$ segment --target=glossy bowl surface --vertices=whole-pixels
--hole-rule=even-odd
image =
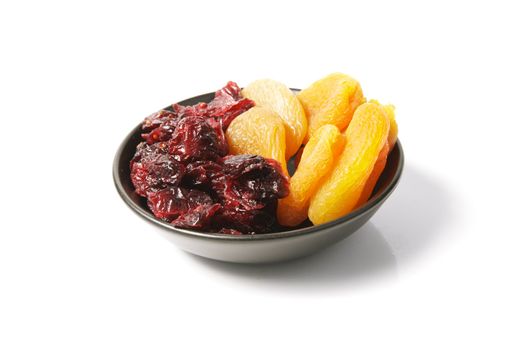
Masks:
[[[234,235],[200,232],[184,229],[176,228],[154,217],[147,206],[145,199],[136,194],[130,178],[129,164],[135,152],[136,147],[141,140],[141,123],[126,136],[116,154],[113,166],[113,176],[116,189],[126,204],[138,215],[158,228],[160,233],[182,249],[191,253],[208,258],[217,260],[240,263],[267,263],[288,260],[311,254],[344,239],[357,230],[371,218],[396,187],[398,183],[402,172],[404,161],[403,151],[399,139],[389,155],[383,172],[369,201],[362,207],[339,219],[317,226],[309,226],[287,231],[252,235]],[[178,102],[183,105],[190,105],[200,102],[210,102],[215,93],[207,93]]]

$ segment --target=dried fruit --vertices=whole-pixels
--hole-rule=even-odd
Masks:
[[[279,200],[277,215],[280,224],[286,226],[294,226],[298,225],[308,218],[308,207],[310,198],[317,188],[322,178],[330,172],[333,168],[334,162],[344,146],[344,137],[336,126],[328,125],[321,126],[308,142],[304,148],[299,166],[290,181],[290,194],[285,198]]]
[[[144,142],[140,143],[130,164],[131,178],[137,194],[147,198],[148,205],[155,216],[178,227],[233,234],[264,232],[276,230],[275,213],[277,200],[288,194],[288,180],[277,161],[253,155],[227,156],[228,150],[224,130],[235,117],[253,106],[253,101],[240,97],[240,90],[236,84],[230,82],[225,88],[217,92],[214,100],[208,104],[200,103],[193,106],[183,106],[176,104],[172,106],[173,111],[160,111],[147,118],[142,125]],[[284,142],[284,126],[281,126]]]
[[[180,182],[184,173],[185,167],[174,156],[167,154],[159,145],[161,144],[149,145],[145,143],[141,143],[137,148],[135,156],[130,165],[131,169],[131,179],[136,189],[137,195],[146,196],[147,191],[154,190],[163,189],[169,186],[177,186]]]
[[[225,208],[214,217],[215,224],[222,229],[218,232],[232,234],[246,233],[250,234],[261,233],[267,233],[276,230],[275,211],[265,210],[251,210],[247,211],[233,210],[230,208]]]
[[[241,96],[241,90],[236,83],[229,81],[225,87],[215,93],[214,99],[209,104],[201,103],[191,106],[183,106],[176,104],[172,105],[173,112],[180,116],[190,117],[195,116],[207,117],[211,125],[214,126],[214,121],[221,124],[224,130],[226,130],[233,119],[255,105],[254,102]]]
[[[386,165],[388,155],[395,145],[397,138],[398,129],[395,117],[395,107],[392,105],[381,105],[377,100],[371,100],[370,102],[382,107],[389,119],[389,124],[390,126],[387,141],[381,151],[375,164],[372,172],[367,180],[362,193],[358,202],[356,208],[361,206],[367,202],[371,195],[380,176]]]
[[[274,112],[263,107],[255,106],[235,119],[226,131],[226,137],[231,154],[255,154],[266,158],[270,158],[278,161],[281,165],[285,174],[287,174],[285,155],[285,128],[282,119]]]
[[[326,124],[332,124],[338,127],[342,132],[347,127],[351,120],[355,110],[358,106],[365,102],[360,84],[354,79],[346,75],[339,73],[333,73],[320,80],[317,81],[307,88],[301,91],[297,96],[301,103],[305,111],[309,126],[307,135],[307,139],[311,137],[317,129]]]
[[[148,200],[148,205],[156,217],[170,221],[176,219],[181,215],[193,210],[200,206],[210,206],[214,204],[210,196],[204,192],[198,190],[181,188],[182,187],[171,187],[158,191],[148,192],[147,196]]]
[[[214,184],[214,188],[222,200],[225,205],[244,210],[260,209],[273,200],[287,196],[289,192],[289,187],[288,180],[283,174],[282,169],[279,163],[271,159],[264,159],[263,157],[254,155],[238,155],[225,157],[223,161],[224,179],[220,178],[215,179]]]
[[[361,194],[355,208],[357,208],[361,206],[367,202],[371,195],[378,180],[386,165],[387,159],[388,154],[390,149],[389,144],[387,139],[387,141],[381,150],[375,163],[373,170],[368,178]]]
[[[215,214],[221,209],[221,205],[217,203],[213,204],[209,204],[199,205],[181,214],[176,219],[171,222],[171,224],[177,227],[183,228],[198,229],[202,230],[207,229],[211,226]]]
[[[148,206],[156,217],[178,227],[234,235],[273,232],[284,226],[297,226],[308,218],[316,225],[339,218],[367,201],[385,166],[389,152],[396,142],[397,130],[393,106],[381,104],[374,100],[366,103],[359,83],[345,74],[335,73],[316,82],[296,96],[283,84],[270,80],[255,81],[242,91],[237,84],[230,82],[222,89],[216,92],[212,102],[185,106],[175,104],[146,118],[142,126],[142,139],[130,164],[131,180],[138,195],[146,197]],[[295,155],[296,172],[290,181],[287,174],[286,161]]]
[[[183,186],[200,189],[209,192],[213,190],[213,179],[223,175],[223,168],[222,164],[216,163],[212,161],[198,161],[191,163],[187,166],[182,182]]]
[[[389,149],[389,151],[391,151],[395,144],[397,140],[398,130],[398,126],[395,117],[395,108],[394,106],[390,104],[388,105],[384,105],[380,104],[377,100],[370,100],[369,102],[383,107],[385,111],[386,112],[390,122],[390,127],[388,139]]]
[[[289,159],[295,154],[301,145],[306,134],[308,126],[306,117],[303,108],[301,104],[293,92],[282,83],[268,79],[254,81],[242,90],[242,95],[247,98],[254,101],[257,105],[271,110],[281,117],[284,123],[286,134],[286,147],[285,158]]]
[[[186,163],[198,160],[215,160],[228,154],[228,148],[224,134],[220,129],[216,130],[202,117],[186,117],[179,121],[174,129],[171,140],[168,141],[169,153],[175,157],[181,162]]]
[[[389,130],[389,118],[382,107],[372,103],[365,103],[357,108],[354,116],[345,133],[346,145],[333,170],[317,190],[311,199],[308,214],[311,221],[316,225],[337,219],[349,213],[356,207],[368,179],[373,170],[380,153],[387,141]]]
[[[222,174],[213,178],[212,185],[219,200],[223,206],[214,219],[216,227],[223,229],[231,229],[245,233],[265,233],[276,229],[275,211],[277,199],[285,197],[288,193],[288,180],[283,174],[279,164],[275,161],[252,155],[225,156]]]

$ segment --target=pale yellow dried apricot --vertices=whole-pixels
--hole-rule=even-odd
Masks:
[[[310,198],[317,188],[322,178],[332,170],[334,162],[344,146],[344,138],[338,128],[329,124],[320,128],[310,139],[304,148],[298,167],[290,180],[290,192],[288,196],[278,202],[277,217],[280,224],[286,226],[294,226],[298,225],[308,218],[308,207]]]
[[[226,131],[226,137],[229,147],[230,154],[254,154],[269,158],[276,160],[280,163],[284,173],[288,174],[286,165],[285,154],[286,145],[285,140],[285,129],[283,121],[275,112],[263,107],[255,106],[240,115],[233,120]]]
[[[270,109],[279,115],[283,120],[286,132],[286,148],[285,157],[288,159],[295,154],[301,145],[306,134],[308,126],[307,121],[302,105],[292,91],[282,83],[268,79],[254,81],[247,86],[241,92],[244,97],[253,100],[257,106],[261,106]]]
[[[378,158],[388,139],[390,124],[389,118],[383,107],[373,103],[365,103],[358,107],[345,133],[346,143],[345,147],[337,161],[333,170],[325,179],[311,198],[308,213],[310,220],[316,225],[332,221],[349,213],[357,206],[367,181],[371,174]]]
[[[300,92],[297,96],[303,107],[306,114],[307,120],[309,125],[306,139],[312,136],[317,129],[326,124],[333,124],[343,131],[349,124],[356,108],[367,100],[363,96],[361,87],[358,81],[342,73],[333,73],[315,82],[310,86]]]

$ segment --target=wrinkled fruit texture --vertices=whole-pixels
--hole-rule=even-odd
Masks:
[[[202,103],[191,106],[172,105],[172,111],[162,110],[146,118],[142,127],[144,141],[137,146],[136,152],[130,163],[131,178],[137,194],[147,198],[147,204],[155,216],[177,227],[230,234],[271,232],[276,229],[275,213],[278,199],[288,195],[288,180],[277,161],[254,155],[227,156],[228,148],[224,131],[235,118],[254,106],[254,102],[241,96],[240,89],[235,83],[229,82],[224,88],[216,92],[214,100],[208,104]]]
[[[367,181],[374,169],[377,160],[388,139],[390,126],[390,120],[384,108],[374,103],[365,103],[357,108],[351,122],[345,132],[346,144],[342,153],[329,176],[324,180],[311,199],[308,214],[311,221],[316,225],[328,222],[339,218],[351,212],[358,204]]]
[[[308,126],[307,120],[302,106],[296,96],[288,87],[281,83],[270,79],[254,81],[242,90],[242,95],[247,98],[254,101],[257,106],[264,107],[271,110],[281,117],[284,123],[286,134],[286,143],[285,158],[289,159],[297,152],[303,141],[307,132]]]
[[[369,101],[369,102],[377,105],[383,107],[384,110],[389,118],[390,124],[389,136],[388,137],[389,151],[391,151],[395,144],[397,140],[398,132],[398,126],[395,117],[395,106],[391,105],[392,104],[387,105],[383,105],[378,101],[373,99]]]
[[[290,194],[285,198],[279,200],[277,215],[279,223],[284,226],[295,226],[300,224],[308,218],[308,207],[310,198],[317,188],[322,178],[328,174],[333,168],[334,163],[343,148],[345,140],[338,128],[333,125],[324,125],[312,136],[304,148],[299,165],[290,181]]]
[[[328,124],[332,124],[338,127],[342,132],[349,125],[355,110],[358,106],[365,102],[362,90],[358,81],[342,73],[333,73],[320,80],[317,81],[307,88],[301,91],[297,96],[305,111],[309,126],[307,135],[307,139],[311,137],[321,126]]]
[[[283,121],[276,113],[269,109],[262,107],[256,106],[237,117],[230,125],[226,133],[226,137],[231,154],[254,154],[273,159],[279,162],[285,174],[287,174],[285,154],[286,143],[285,134],[285,129]]]
[[[376,100],[372,100],[369,102],[382,107],[389,120],[389,133],[385,145],[381,151],[375,164],[372,172],[367,181],[356,207],[357,208],[366,203],[370,197],[377,182],[386,165],[388,154],[393,148],[397,140],[398,129],[396,120],[395,119],[395,107],[392,105],[382,105]]]

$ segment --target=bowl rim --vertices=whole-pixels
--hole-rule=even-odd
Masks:
[[[398,147],[399,159],[396,169],[391,181],[385,187],[382,191],[378,193],[364,205],[357,209],[342,217],[323,224],[285,231],[260,234],[236,235],[196,231],[175,227],[157,218],[150,212],[135,203],[128,195],[124,187],[120,176],[119,165],[124,150],[142,124],[140,123],[127,135],[121,143],[114,157],[112,173],[114,184],[121,198],[137,215],[150,222],[173,233],[181,234],[198,238],[215,239],[233,241],[241,241],[264,240],[295,237],[296,236],[310,234],[339,225],[362,216],[383,202],[393,191],[399,182],[404,166],[404,151],[398,138],[394,147]],[[192,97],[182,101],[204,97],[210,95],[209,93]],[[300,89],[292,89],[291,90],[297,91]]]

